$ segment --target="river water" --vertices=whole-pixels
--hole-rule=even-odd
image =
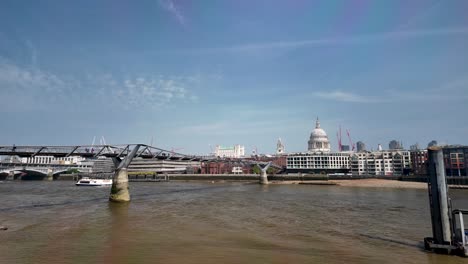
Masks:
[[[263,186],[256,184],[234,183],[198,183],[176,182],[154,183],[131,183],[132,201],[128,204],[110,204],[107,200],[110,188],[75,187],[73,182],[63,181],[45,182],[21,181],[9,182],[0,182],[0,224],[9,227],[7,231],[0,231],[0,263],[419,263],[468,263],[465,258],[427,253],[422,250],[422,238],[431,235],[427,190],[417,189],[364,188],[352,187],[297,185],[275,185]],[[451,195],[456,207],[468,207],[468,191],[452,190]]]

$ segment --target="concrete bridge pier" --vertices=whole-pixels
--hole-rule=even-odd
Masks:
[[[265,185],[269,184],[266,171],[261,170],[263,171],[261,171],[260,180],[260,184]]]
[[[114,159],[114,163],[118,164],[117,168],[114,173],[111,191],[109,199],[110,202],[116,202],[120,203],[125,202],[130,202],[130,195],[128,181],[128,172],[127,170],[128,166],[139,149],[140,145],[136,145],[132,150],[130,154],[128,154],[124,160],[120,162],[118,158]]]
[[[49,168],[47,171],[47,173],[46,180],[51,181],[53,181],[53,170]]]
[[[8,174],[8,177],[7,175],[6,180],[14,180],[14,171],[10,171]]]
[[[265,185],[269,184],[267,175],[267,171],[271,164],[271,162],[270,162],[263,168],[261,168],[260,165],[256,165],[259,166],[261,170],[260,177],[260,184]]]
[[[111,191],[111,193],[109,199],[112,202],[126,202],[130,201],[130,197],[128,181],[128,175],[127,168],[120,168],[122,169],[117,169],[114,175],[113,180]]]

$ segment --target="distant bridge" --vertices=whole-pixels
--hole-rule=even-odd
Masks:
[[[71,169],[77,169],[78,171],[86,173],[91,172],[91,168],[90,166],[71,164],[34,164],[14,162],[12,163],[7,162],[5,163],[0,162],[0,177],[2,174],[5,178],[14,179],[24,179],[23,176],[32,176],[29,174],[35,174],[43,177],[47,177],[45,176],[56,178],[54,177]]]

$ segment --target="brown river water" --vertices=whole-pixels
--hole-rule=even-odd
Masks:
[[[130,183],[132,200],[129,204],[111,204],[107,200],[111,188],[76,187],[73,182],[64,181],[48,182],[19,181],[11,182],[0,182],[0,225],[7,226],[8,230],[0,232],[0,263],[380,263],[468,263],[468,259],[455,256],[438,255],[425,252],[422,248],[423,237],[431,236],[429,204],[427,190],[419,189],[364,188],[354,187],[297,185],[276,185],[262,186],[257,184],[235,183],[190,183],[186,182],[142,183]],[[450,190],[455,207],[468,208],[468,190]]]

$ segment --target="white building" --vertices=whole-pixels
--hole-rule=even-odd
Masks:
[[[25,157],[21,158],[21,163],[34,164],[58,164],[71,165],[69,164],[80,165],[85,159],[85,158],[78,156],[63,157],[43,156],[36,156],[32,157]]]
[[[399,151],[387,151],[365,152],[361,152],[352,154],[350,158],[351,172],[355,175],[403,175],[405,169],[409,169],[411,166],[410,152],[403,150]]]
[[[169,160],[147,159],[136,157],[132,161],[129,165],[128,170],[130,172],[152,172],[161,173],[182,172],[193,173],[197,171],[201,168],[201,161]],[[112,171],[116,168],[112,168],[108,171]]]
[[[232,173],[235,174],[242,174],[243,172],[242,167],[238,167],[239,166],[235,167],[232,167]]]
[[[218,157],[238,158],[244,157],[245,155],[245,147],[237,144],[231,147],[225,147],[217,145],[216,144],[215,151],[215,156]]]
[[[313,153],[299,153],[291,154],[287,156],[287,168],[288,172],[302,172],[319,173],[323,172],[327,173],[338,172],[348,172],[350,167],[349,162],[350,153],[342,152],[315,152]]]
[[[360,152],[356,153],[350,152],[330,152],[330,144],[326,132],[320,128],[320,124],[317,117],[316,125],[310,136],[308,143],[308,153],[301,153],[291,154],[287,156],[287,171],[293,173],[301,172],[310,173],[348,173],[350,172],[355,175],[402,175],[411,168],[410,152],[402,150],[384,151],[381,150],[381,145],[379,144],[379,151],[373,152]]]
[[[311,132],[310,138],[308,142],[308,151],[311,152],[330,152],[331,149],[327,134],[326,133],[321,127],[320,129],[320,123],[318,118],[317,117],[315,129]]]

